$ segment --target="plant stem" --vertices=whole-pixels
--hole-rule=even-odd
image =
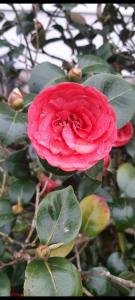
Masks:
[[[127,288],[135,288],[135,283],[129,280],[126,280],[122,278],[112,275],[109,271],[104,271],[100,272],[98,271],[94,271],[93,274],[99,276],[106,276],[106,277],[111,279],[112,282],[120,285]],[[89,275],[90,272],[88,271],[84,271],[80,273],[83,275]]]
[[[83,286],[83,290],[84,294],[90,297],[94,296],[84,287]]]
[[[34,65],[34,63],[31,53],[28,42],[27,38],[25,34],[24,29],[23,27],[17,11],[14,5],[15,4],[10,4],[10,5],[12,8],[16,16],[17,21],[20,26],[21,29],[25,40],[26,44],[29,54],[30,60],[33,67]]]
[[[23,243],[20,242],[13,239],[6,234],[2,232],[0,232],[0,236],[1,236],[9,241],[10,243],[19,245],[19,246],[23,247]]]

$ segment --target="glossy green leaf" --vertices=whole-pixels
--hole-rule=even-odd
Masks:
[[[28,106],[29,108],[29,106],[32,102],[35,97],[36,97],[36,93],[28,93],[30,94],[25,94],[23,98],[24,102],[24,108],[25,110]]]
[[[119,275],[122,272],[127,271],[127,266],[124,260],[120,254],[119,252],[115,252],[113,253],[108,257],[107,262],[107,266],[111,273],[115,275]]]
[[[116,75],[108,74],[103,73],[105,74],[101,74],[95,75],[87,79],[83,84],[87,86],[93,86],[104,93],[107,97],[110,103],[113,107],[116,113],[117,119],[117,124],[118,128],[121,128],[131,119],[135,112],[135,89],[134,85],[131,84],[125,80],[120,76]]]
[[[134,207],[129,203],[125,203],[127,202],[123,200],[123,204],[119,205],[114,205],[116,206],[112,208],[112,216],[115,221],[117,229],[120,231],[125,229],[128,228],[132,227],[135,223],[135,212]]]
[[[11,289],[10,285],[10,281],[7,275],[4,271],[0,271],[0,296],[10,296],[10,289]]]
[[[74,265],[64,258],[57,257],[55,258],[49,258],[48,262],[44,262],[42,261],[36,260],[28,264],[26,270],[25,274],[24,291],[24,296],[81,296],[82,294],[82,285],[80,277],[80,275]]]
[[[86,174],[91,178],[95,180],[102,181],[102,177],[104,169],[104,161],[102,160],[100,161],[94,166],[86,171]]]
[[[28,204],[35,192],[36,186],[36,182],[28,178],[26,179],[20,179],[9,185],[8,190],[10,199],[12,203],[17,203],[18,199],[21,203],[26,204]]]
[[[78,187],[78,198],[81,200],[85,197],[91,194],[95,193],[100,184],[100,182],[96,180],[91,179],[93,178],[86,177],[84,178],[82,178],[80,183]]]
[[[135,158],[135,138],[132,138],[130,142],[125,146],[127,152],[134,160]]]
[[[0,103],[0,141],[3,145],[4,146],[8,146],[14,143],[16,143],[24,140],[26,136],[27,118],[27,117],[24,113],[20,112],[16,112],[10,108],[5,104],[1,102]]]
[[[84,73],[91,73],[89,72],[96,73],[102,73],[109,72],[107,73],[113,72],[113,70],[111,66],[104,60],[100,57],[93,55],[86,54],[88,55],[84,55],[80,56],[78,61],[79,65]]]
[[[49,165],[47,161],[42,159],[39,157],[38,156],[38,161],[39,163],[45,171],[52,173],[59,176],[66,176],[70,175],[69,176],[74,174],[75,173],[77,172],[67,172],[60,169],[56,167],[54,167],[50,165]]]
[[[97,49],[97,55],[104,59],[105,60],[106,60],[110,57],[112,56],[113,51],[112,50],[112,46],[109,42],[105,42],[104,44]]]
[[[38,93],[43,89],[48,86],[52,85],[52,83],[54,80],[64,76],[65,75],[63,71],[57,66],[48,62],[43,62],[45,63],[38,64],[32,71],[31,76],[29,82],[30,91],[33,93]]]
[[[1,227],[9,223],[14,220],[14,215],[12,214],[11,205],[9,201],[9,200],[2,198],[0,200],[0,227]]]
[[[58,256],[62,257],[65,257],[70,253],[74,246],[75,242],[75,240],[72,241],[57,248],[56,249],[52,249],[50,255],[50,257],[60,257]]]
[[[110,211],[105,199],[104,198],[93,194],[93,195],[88,196],[81,201],[80,204],[81,209],[82,213],[82,219],[81,232],[87,233],[86,234],[90,237],[94,237],[96,236],[108,225],[110,217]]]
[[[117,183],[120,189],[124,194],[126,197],[131,198],[135,198],[135,168],[129,163],[125,163],[121,165],[120,166],[117,171]]]
[[[26,150],[19,150],[11,153],[5,161],[4,164],[4,169],[11,175],[20,178],[24,178],[30,176],[30,173],[28,163],[26,156]]]
[[[89,274],[86,281],[86,287],[95,295],[100,296],[104,296],[109,295],[109,294],[111,290],[111,280],[105,276],[100,276],[100,272],[101,273],[104,271],[109,271],[105,268],[101,267],[97,267],[90,269]]]
[[[41,242],[47,244],[47,245],[51,244],[60,243],[67,243],[71,241],[75,238],[79,231],[81,224],[81,211],[77,200],[73,190],[72,186],[67,187],[67,188],[49,193],[42,201],[39,206],[37,214],[36,223],[38,235]]]

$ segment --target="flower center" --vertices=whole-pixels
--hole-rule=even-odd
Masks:
[[[69,124],[72,128],[77,127],[75,128],[80,128],[81,126],[81,122],[80,118],[76,115],[71,113],[65,112],[64,111],[62,112],[58,115],[56,116],[58,117],[54,119],[56,120],[53,120],[52,124],[54,129],[58,128],[57,129],[59,130],[64,127],[68,125]]]

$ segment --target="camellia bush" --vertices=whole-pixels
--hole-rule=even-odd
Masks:
[[[12,90],[7,97],[1,97],[0,106],[0,179],[1,183],[0,194],[0,296],[135,296],[135,203],[135,140],[134,136],[135,120],[135,86],[125,80],[115,68],[98,55],[90,54],[81,54],[77,56],[78,63],[74,65],[63,65],[59,67],[52,63],[44,62],[33,66],[29,82],[29,94],[24,94],[17,87]]]

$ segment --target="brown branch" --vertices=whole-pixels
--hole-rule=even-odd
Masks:
[[[93,274],[99,276],[106,276],[106,277],[111,279],[112,282],[127,288],[135,288],[135,283],[129,280],[124,279],[113,275],[108,271],[100,271],[102,272],[97,271],[93,271]],[[88,271],[84,271],[80,273],[83,275],[88,275],[91,273]]]
[[[81,268],[80,257],[79,252],[76,246],[75,245],[75,250],[77,262],[77,267],[79,272],[81,272],[82,269]]]
[[[13,244],[16,244],[22,247],[23,247],[23,243],[22,243],[18,241],[13,239],[6,234],[2,232],[0,232],[0,236],[7,240],[8,241]]]

